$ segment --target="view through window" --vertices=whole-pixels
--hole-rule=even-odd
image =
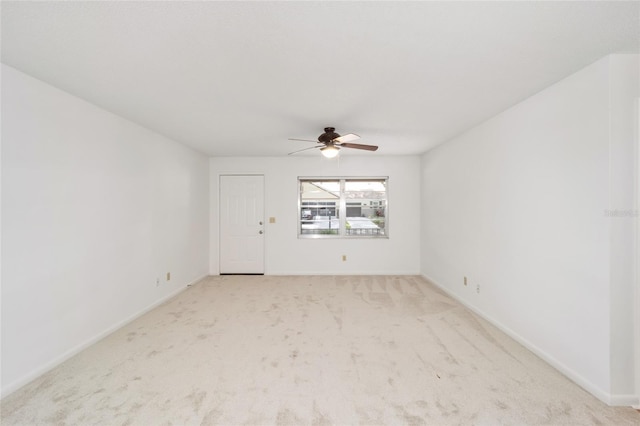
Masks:
[[[312,238],[337,236],[350,237],[388,237],[387,200],[387,178],[299,178],[299,236]]]

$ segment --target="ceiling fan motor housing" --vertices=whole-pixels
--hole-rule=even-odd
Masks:
[[[318,141],[323,142],[321,143],[326,143],[330,142],[339,137],[340,137],[340,134],[336,133],[335,132],[335,128],[333,127],[328,127],[324,128],[325,133],[318,137]]]

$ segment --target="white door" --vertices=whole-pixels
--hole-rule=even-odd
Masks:
[[[264,205],[264,177],[260,175],[222,175],[220,181],[220,274],[264,274]]]

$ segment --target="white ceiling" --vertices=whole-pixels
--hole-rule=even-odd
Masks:
[[[336,127],[339,133],[359,133],[361,143],[380,145],[377,153],[342,149],[343,155],[401,155],[422,153],[610,53],[640,51],[640,2],[164,2],[2,2],[2,62],[211,156],[278,156],[308,146],[286,138],[315,139],[327,125]]]

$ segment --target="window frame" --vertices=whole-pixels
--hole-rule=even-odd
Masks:
[[[298,176],[297,181],[297,235],[299,239],[389,239],[389,176],[344,176],[330,177]],[[382,181],[385,188],[385,196],[384,201],[385,213],[384,217],[385,223],[383,234],[346,234],[347,216],[346,217],[347,208],[347,199],[345,193],[345,185],[347,181]],[[303,186],[303,182],[312,182],[315,181],[339,181],[339,196],[335,207],[338,217],[339,225],[337,234],[326,234],[318,233],[308,234],[302,233],[302,217],[303,201],[302,196]]]

